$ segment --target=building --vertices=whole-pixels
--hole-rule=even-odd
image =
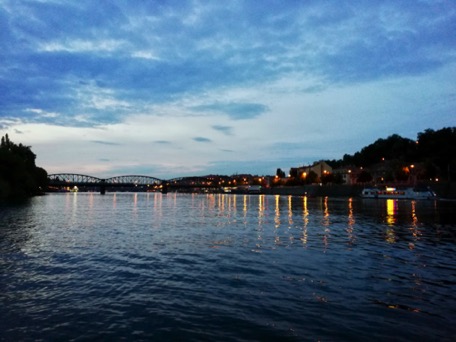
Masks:
[[[317,177],[317,181],[321,181],[322,177],[322,176],[331,174],[333,170],[332,171],[332,167],[328,165],[325,161],[317,161],[319,162],[314,162],[312,165],[293,168],[290,169],[290,177],[298,178],[303,180],[307,179],[307,178],[311,172],[315,173]]]
[[[334,169],[333,171],[335,178],[339,180],[341,184],[353,185],[357,183],[357,179],[359,175],[359,174],[362,170],[358,168],[354,167],[348,167],[350,168],[344,167],[346,168],[342,168]]]

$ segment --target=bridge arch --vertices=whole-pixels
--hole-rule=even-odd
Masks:
[[[76,184],[96,184],[101,183],[102,179],[95,177],[87,175],[80,174],[60,173],[56,174],[50,174],[49,173],[48,178],[51,184],[63,184],[67,183]]]
[[[108,178],[104,180],[106,184],[106,185],[115,184],[125,184],[146,185],[161,184],[163,181],[160,179],[154,177],[139,175],[125,175],[121,176],[117,176]]]

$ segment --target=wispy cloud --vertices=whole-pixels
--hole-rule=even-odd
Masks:
[[[113,146],[118,146],[122,144],[108,141],[94,140],[89,141],[92,143],[104,145]]]
[[[233,127],[229,126],[217,125],[213,125],[212,128],[225,134],[226,135],[233,135],[232,130],[233,132]]]
[[[208,142],[212,142],[212,140],[208,138],[202,137],[194,137],[193,140],[197,142],[208,143]]]
[[[231,119],[236,120],[250,119],[255,118],[268,110],[267,106],[261,104],[251,103],[212,103],[214,104],[202,105],[193,107],[192,109],[198,111],[214,112],[228,115]]]

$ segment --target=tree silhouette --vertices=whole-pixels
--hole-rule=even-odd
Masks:
[[[0,151],[0,199],[23,198],[35,195],[41,193],[45,190],[47,183],[47,172],[43,169],[36,166],[35,161],[36,155],[32,152],[30,147],[21,144],[17,145],[9,140],[8,133],[1,138]]]
[[[371,174],[368,171],[364,170],[358,175],[357,180],[357,182],[362,183],[366,183],[371,182],[373,178]]]

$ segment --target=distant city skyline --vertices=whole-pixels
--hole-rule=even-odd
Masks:
[[[456,90],[456,3],[451,1],[305,1],[227,1],[146,1],[75,2],[0,0],[0,136],[8,134],[12,141],[29,145],[37,156],[36,164],[51,173],[77,173],[103,177],[133,174],[154,176],[161,179],[212,174],[247,174],[272,175],[278,167],[283,170],[325,159],[341,159],[345,153],[352,154],[379,139],[395,134],[412,139],[424,130],[455,126]]]

